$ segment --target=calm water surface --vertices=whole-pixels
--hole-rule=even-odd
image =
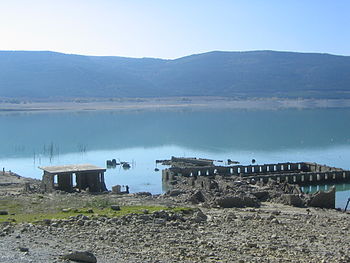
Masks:
[[[37,166],[60,165],[78,163],[89,163],[104,167],[107,159],[114,159],[131,162],[132,166],[130,170],[124,170],[119,167],[106,170],[106,181],[108,189],[114,184],[129,185],[132,192],[147,191],[154,193],[162,192],[161,172],[154,172],[156,159],[167,159],[171,156],[193,156],[223,160],[230,159],[237,160],[244,164],[249,164],[251,159],[256,159],[258,164],[280,162],[296,162],[301,161],[316,162],[350,170],[350,109],[316,109],[310,110],[256,111],[240,110],[200,111],[185,110],[181,111],[119,111],[40,113],[0,113],[0,128],[0,166],[24,176],[41,178],[41,171]],[[345,207],[346,200],[350,195],[350,184],[337,185],[337,207]]]

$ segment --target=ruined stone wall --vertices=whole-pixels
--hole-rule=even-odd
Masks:
[[[186,164],[190,166],[190,165],[201,166],[213,166],[213,160],[204,159],[200,158],[194,158],[196,157],[188,158],[176,157],[172,156],[171,158],[171,162],[174,163],[179,163]]]
[[[89,188],[89,191],[92,192],[100,192],[101,190],[100,182],[99,177],[99,175],[95,173],[84,173],[85,181],[86,179],[86,184]]]
[[[306,165],[307,165],[310,172],[323,172],[338,171],[342,171],[344,170],[340,168],[330,167],[331,166],[322,165],[315,163],[306,163]]]
[[[163,179],[165,181],[175,181],[177,176],[192,177],[212,177],[217,175],[226,176],[238,176],[249,179],[267,181],[271,179],[283,182],[302,184],[306,184],[332,181],[330,182],[345,181],[350,180],[350,171],[346,171],[342,169],[311,163],[302,162],[300,163],[282,163],[258,165],[249,165],[245,166],[241,165],[229,166],[230,167],[220,166],[196,167],[179,168],[175,166],[162,171]]]
[[[59,174],[58,177],[57,182],[58,180],[58,190],[60,190],[68,192],[72,192],[73,188],[73,184],[72,175],[71,173],[66,173],[68,174]]]
[[[343,171],[338,171],[316,172],[303,172],[299,173],[279,174],[268,175],[254,176],[250,176],[246,179],[266,182],[270,179],[275,180],[278,182],[284,182],[303,185],[304,184],[311,184],[325,182],[333,182],[350,181],[350,171],[346,171],[342,170]]]
[[[218,174],[223,175],[237,175],[242,176],[256,174],[288,173],[293,172],[310,172],[312,167],[315,171],[316,164],[301,162],[303,163],[279,163],[275,164],[253,165],[246,165],[224,166],[216,166],[194,167],[188,167],[184,168],[176,167],[172,167],[165,170],[168,170],[164,176],[171,177],[172,175],[187,176],[214,176]],[[323,170],[330,170],[332,169],[327,167]],[[317,167],[324,167],[326,166],[317,165]]]
[[[44,192],[50,192],[54,191],[54,175],[49,174],[45,173],[44,174],[42,178],[41,186],[41,190]]]

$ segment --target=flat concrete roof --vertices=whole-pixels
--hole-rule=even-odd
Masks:
[[[88,164],[73,164],[71,165],[56,166],[52,166],[38,167],[38,168],[48,173],[54,174],[67,173],[86,172],[104,172],[107,170],[104,168],[98,167],[94,165]]]

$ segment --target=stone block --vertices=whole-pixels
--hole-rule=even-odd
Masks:
[[[297,207],[304,207],[305,203],[304,202],[299,195],[295,194],[285,194],[283,195],[282,196],[282,200],[283,204],[284,204]]]
[[[308,205],[312,207],[328,208],[333,209],[335,208],[335,187],[333,187],[327,192],[319,191],[314,194],[311,195],[311,198]]]

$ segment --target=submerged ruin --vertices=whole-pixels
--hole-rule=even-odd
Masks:
[[[107,170],[90,164],[75,164],[73,165],[54,166],[38,167],[45,172],[44,173],[42,178],[41,189],[44,192],[51,192],[55,190],[59,190],[67,192],[79,191],[100,192],[108,191],[107,190],[104,179],[104,172]],[[76,185],[73,184],[74,174]]]
[[[301,207],[310,206],[328,208],[335,208],[335,188],[331,188],[329,192],[321,192],[313,194],[302,193],[300,185],[318,184],[327,182],[332,183],[350,180],[350,171],[339,168],[332,167],[315,163],[304,162],[292,163],[291,162],[259,165],[255,163],[251,165],[235,165],[219,166],[214,164],[214,161],[208,165],[198,164],[198,160],[211,160],[192,158],[173,158],[166,163],[172,167],[163,170],[162,174],[163,186],[169,190],[168,193],[172,196],[178,195],[182,193],[192,193],[188,201],[196,203],[206,203],[211,206],[230,207],[259,206],[259,202],[268,200]]]
[[[286,162],[287,163],[268,164],[258,165],[260,164],[248,165],[216,166],[217,165],[199,166],[192,165],[190,166],[181,166],[175,165],[162,171],[162,177],[165,182],[175,181],[178,176],[190,177],[205,176],[214,176],[218,175],[225,176],[238,176],[251,182],[256,181],[266,182],[270,180],[274,180],[278,182],[284,182],[294,184],[307,184],[329,182],[350,181],[350,171],[339,168],[332,167],[315,163],[305,162],[300,162],[296,163]]]

